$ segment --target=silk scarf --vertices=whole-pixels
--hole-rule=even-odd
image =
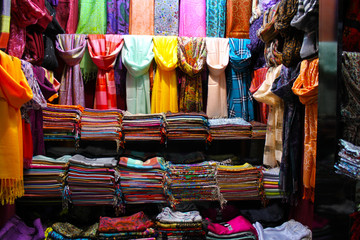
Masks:
[[[248,32],[249,32],[251,13],[252,15],[252,0],[229,0],[231,1],[227,1],[227,5],[226,28],[226,37],[231,38],[248,38],[249,36]]]
[[[10,32],[10,24],[11,4],[11,0],[3,0],[0,4],[1,8],[0,19],[1,26],[0,24],[0,49],[4,51],[6,50],[8,43]]]
[[[129,14],[130,0],[108,0],[107,3],[107,33],[110,34],[128,34],[129,32]]]
[[[304,192],[303,199],[310,199],[314,203],[316,168],[317,131],[318,113],[318,83],[319,59],[317,58],[312,60],[303,60],[301,63],[300,74],[294,83],[292,89],[294,94],[298,95],[301,103],[305,105],[304,138],[303,174],[303,178]]]
[[[90,34],[92,35],[88,35],[88,45],[89,53],[92,59],[98,68],[97,80],[96,85],[94,104],[94,109],[116,109],[117,107],[116,90],[114,78],[114,67],[115,61],[123,45],[123,37],[119,35],[113,35],[109,34],[103,35],[94,35]]]
[[[183,74],[181,74],[180,91],[180,95],[179,110],[182,112],[199,112],[203,111],[202,86],[202,80],[200,72],[202,71],[205,65],[206,59],[206,43],[204,38],[200,38],[178,37],[177,53],[178,57],[179,67]]]
[[[207,0],[206,5],[206,36],[209,37],[218,37],[222,38],[225,37],[226,14],[226,0]]]
[[[208,85],[208,93],[206,114],[207,114],[209,118],[225,118],[228,116],[227,109],[226,81],[225,70],[229,62],[229,39],[225,38],[206,38],[207,59],[206,60],[209,72]]]
[[[64,61],[66,65],[63,71],[61,79],[60,91],[59,96],[59,104],[64,105],[80,105],[85,107],[84,87],[82,75],[80,68],[80,62],[85,52],[86,46],[86,35],[78,34],[59,34],[57,36],[56,47],[59,55]]]
[[[154,35],[154,0],[130,0],[130,9],[129,30],[129,34],[134,35]]]
[[[180,3],[180,7],[179,30],[179,36],[198,37],[206,37],[206,0],[192,1],[194,0],[181,0]]]
[[[56,8],[56,18],[61,26],[65,31],[66,34],[73,34],[76,32],[78,21],[79,0],[59,0],[58,4]]]
[[[79,18],[76,33],[81,34],[106,34],[107,16],[107,12],[106,1],[100,0],[79,0]]]
[[[177,0],[155,0],[155,10],[154,31],[155,36],[156,35],[169,36],[177,36],[179,31],[179,1]]]
[[[154,46],[153,50],[154,52],[154,58],[157,65],[157,69],[155,75],[151,99],[151,113],[174,112],[174,113],[178,112],[178,97],[176,73],[175,69],[177,66],[178,61],[177,54],[177,37],[173,36],[169,37],[159,36],[153,38]]]
[[[149,69],[154,57],[152,36],[134,36],[128,35],[124,37],[124,47],[122,51],[122,61],[124,65],[127,69],[126,82],[126,99],[127,109],[130,113],[135,114],[140,113],[147,114],[151,112],[150,97],[150,90]]]
[[[264,67],[266,68],[261,68],[254,71],[253,70],[253,75],[251,85],[249,91],[253,94],[257,91],[265,80],[266,78],[266,74],[268,70],[268,68]],[[267,122],[268,110],[269,110],[268,106],[264,103],[262,102],[258,102],[258,105],[259,121],[262,123],[266,124]],[[254,112],[255,110],[255,105],[254,107]]]

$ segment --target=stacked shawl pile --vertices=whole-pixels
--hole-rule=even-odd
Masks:
[[[209,123],[210,133],[213,140],[239,139],[247,139],[251,138],[252,135],[251,128],[252,125],[241,118],[222,118],[218,119],[209,119]]]
[[[252,129],[252,138],[255,139],[265,139],[266,135],[267,124],[266,124],[259,122],[255,121],[251,121]]]
[[[278,167],[270,169],[265,169],[265,167],[262,171],[263,177],[263,184],[265,196],[267,199],[282,198],[283,192],[280,187],[279,184],[279,178],[280,168]]]
[[[349,142],[342,139],[340,139],[339,143],[340,149],[339,154],[338,152],[339,160],[335,165],[336,173],[345,175],[354,179],[360,179],[360,146],[357,146]]]

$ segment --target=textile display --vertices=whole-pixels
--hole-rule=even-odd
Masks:
[[[169,36],[177,36],[179,32],[179,1],[177,0],[155,0],[155,7],[154,12],[155,16],[154,23],[154,35]]]
[[[78,6],[79,10],[79,16],[78,25],[76,31],[77,34],[105,34],[107,25],[107,8],[106,1],[98,0],[79,0]]]
[[[82,34],[57,34],[56,48],[59,56],[63,59],[66,64],[62,74],[61,81],[59,96],[59,104],[66,105],[80,105],[85,107],[84,86],[82,75],[80,68],[80,61],[81,61],[86,49],[86,36]]]
[[[290,238],[299,240],[301,239],[308,240],[312,239],[312,233],[310,229],[299,222],[296,221],[292,219],[288,220],[290,221],[285,222],[281,225],[276,227],[271,227],[265,228],[258,222],[254,223],[253,225],[256,230],[258,234],[258,239],[260,240],[264,240],[274,238],[281,240],[285,240]]]
[[[266,78],[266,74],[268,70],[268,68],[264,67],[266,68],[261,68],[253,71],[253,75],[249,91],[253,94],[257,91],[265,80]],[[267,105],[265,103],[259,102],[257,105],[257,110],[259,111],[255,111],[259,114],[258,120],[259,118],[259,122],[267,124],[267,118],[269,109]]]
[[[123,37],[120,35],[104,34],[106,35],[99,35],[90,34],[88,37],[88,47],[91,58],[98,68],[97,80],[96,85],[94,104],[94,109],[117,109],[116,88],[114,78],[114,67],[117,56],[120,52],[123,45]]]
[[[249,34],[250,20],[252,12],[252,1],[250,0],[229,0],[231,1],[227,1],[227,5],[226,28],[226,37],[229,38],[249,38]]]
[[[205,219],[209,221],[209,223],[207,227],[209,231],[210,232],[218,235],[222,235],[222,236],[234,234],[242,232],[251,232],[253,235],[257,236],[257,232],[256,230],[250,222],[244,217],[240,215],[223,224],[216,223],[212,223],[210,219]]]
[[[157,65],[157,70],[155,74],[154,83],[152,91],[151,102],[151,113],[174,112],[178,112],[178,94],[176,78],[176,73],[175,69],[177,66],[178,61],[177,52],[177,37],[171,37],[155,36],[153,39],[154,45],[154,49],[153,47],[155,61]]]
[[[170,208],[168,207],[164,207],[160,213],[156,216],[156,220],[160,222],[161,223],[170,223],[168,224],[175,223],[200,223],[202,222],[202,218],[199,211],[190,211],[186,212],[174,211]]]
[[[128,34],[129,32],[129,16],[130,0],[110,0],[108,1],[107,2],[107,28],[106,33],[109,34]]]
[[[267,199],[271,199],[282,198],[284,193],[281,189],[279,183],[280,167],[274,167],[276,168],[266,169],[265,168],[262,170],[263,178],[263,185],[265,196]]]
[[[55,6],[56,12],[56,18],[62,28],[65,32],[67,34],[75,34],[77,29],[79,14],[79,1],[75,0],[58,0],[58,3],[56,7]]]
[[[182,72],[180,76],[180,82],[179,111],[184,112],[203,112],[202,80],[200,72],[204,69],[206,58],[206,43],[204,38],[178,37],[178,41],[177,50],[179,67]]]
[[[97,230],[99,226],[99,223],[96,223],[83,229],[77,227],[67,222],[56,222],[51,225],[51,227],[55,232],[59,234],[64,238],[68,238],[72,239],[79,238],[96,238]]]
[[[4,0],[6,1],[2,1],[1,6],[0,23],[0,48],[3,52],[4,51],[7,49],[9,37],[10,35],[10,26],[11,6],[11,0]]]
[[[135,231],[127,232],[129,231],[124,231],[113,233],[101,233],[103,232],[98,233],[98,238],[102,240],[115,239],[127,239],[146,240],[155,240],[157,239],[153,237],[151,237],[155,235],[155,230],[152,228],[148,228],[144,231]]]
[[[338,162],[336,162],[334,166],[336,169],[336,173],[344,175],[354,179],[359,179],[360,174],[359,176],[360,169],[359,165],[360,159],[360,147],[349,142],[343,139],[340,139],[338,144],[340,148],[338,154],[339,158],[340,158]]]
[[[251,128],[252,126],[251,124],[245,121],[241,118],[218,118],[216,119],[209,119],[209,126],[210,132],[212,139],[216,140],[220,139],[224,140],[225,139],[247,139],[251,138],[252,134]]]
[[[206,60],[209,72],[208,85],[208,89],[207,106],[206,113],[209,118],[213,118],[222,117],[226,118],[228,116],[227,109],[226,81],[225,70],[229,62],[229,40],[226,38],[206,38],[207,59]]]
[[[225,36],[226,14],[226,0],[207,0],[206,3],[206,36],[209,37],[215,37],[224,38]]]
[[[206,0],[193,1],[191,0],[181,0],[180,2],[180,6],[179,29],[179,37],[185,36],[190,37],[206,37]]]
[[[266,124],[259,122],[255,121],[251,121],[252,129],[252,138],[255,139],[265,139],[266,135],[267,124]]]
[[[124,46],[121,54],[122,62],[127,69],[126,82],[126,99],[127,111],[134,114],[140,113],[147,114],[151,112],[150,95],[150,90],[149,69],[154,57],[152,36],[140,36],[142,37],[128,35],[129,36],[124,36]]]
[[[154,0],[130,0],[129,21],[129,34],[134,35],[154,35]]]

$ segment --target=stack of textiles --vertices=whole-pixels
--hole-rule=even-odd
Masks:
[[[69,197],[69,201],[76,205],[112,205],[117,207],[120,202],[119,198],[120,196],[117,190],[119,189],[114,168],[117,166],[117,160],[114,158],[87,158],[81,155],[75,155],[69,159],[69,167],[67,175],[67,186],[65,186],[65,197]]]
[[[280,168],[278,167],[275,168],[267,169],[264,168],[262,171],[263,175],[263,182],[264,192],[267,199],[282,198],[283,194],[283,192],[280,188],[279,183],[279,176]]]
[[[164,187],[167,194],[171,203],[175,205],[183,201],[214,200],[219,200],[218,188],[216,184],[216,162],[204,162],[196,164],[173,164],[167,161],[166,166],[166,171]]]
[[[120,174],[120,186],[123,196],[125,204],[157,203],[162,203],[166,202],[166,200],[163,188],[164,164],[164,159],[161,157],[154,157],[149,159],[144,162],[140,160],[135,159],[128,157],[120,157],[117,169]]]
[[[252,138],[255,139],[265,139],[266,133],[267,124],[261,123],[262,122],[251,121],[250,123],[252,126]]]
[[[209,124],[211,137],[215,140],[238,139],[249,139],[252,135],[251,128],[251,124],[245,121],[244,119],[240,118],[220,118],[218,119],[209,119]]]
[[[54,240],[75,239],[83,239],[81,240],[90,239],[97,239],[97,232],[99,227],[99,223],[96,223],[90,226],[83,229],[77,227],[67,222],[56,222],[51,225],[51,227],[48,227],[45,232],[46,240]]]
[[[63,182],[63,178],[65,174],[68,162],[71,157],[70,155],[66,155],[62,157],[55,159],[45,156],[40,155],[32,157],[32,162],[29,169],[24,169],[24,188],[25,192],[24,196],[34,198],[34,197],[45,198],[53,198],[57,199],[61,201],[62,197]]]
[[[98,232],[98,235],[96,239],[104,240],[117,239],[147,239],[151,240],[151,239],[155,240],[155,236],[154,223],[141,211],[130,216],[120,217],[115,218],[107,217],[100,217]]]
[[[220,193],[225,200],[255,200],[262,199],[261,184],[261,179],[260,168],[253,166],[247,163],[242,165],[230,166],[222,165],[218,165],[217,170],[217,182],[220,189]]]
[[[79,138],[80,127],[79,125],[80,119],[83,109],[80,105],[57,105],[48,103],[48,106],[43,109],[43,122],[44,140],[78,140]]]
[[[124,136],[125,141],[137,141],[141,140],[150,141],[157,141],[162,142],[165,136],[164,131],[164,114],[135,114],[133,115],[129,114],[125,114],[123,118],[122,125],[122,129]]]
[[[166,131],[168,140],[195,140],[206,141],[209,136],[208,119],[207,115],[199,113],[167,113],[166,116]]]
[[[156,220],[156,225],[158,233],[159,233],[158,240],[183,239],[195,240],[200,239],[204,239],[205,232],[202,227],[202,218],[199,211],[190,211],[186,212],[174,211],[168,207],[162,208],[162,212],[157,215]]]
[[[360,180],[360,146],[357,146],[349,142],[342,139],[340,139],[339,144],[340,149],[339,150],[338,157],[339,155],[339,160],[335,164],[336,173],[344,175],[357,180]]]

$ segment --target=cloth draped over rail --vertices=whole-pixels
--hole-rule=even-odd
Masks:
[[[180,3],[180,9],[179,32],[179,36],[196,37],[206,37],[206,0],[200,0],[196,1],[190,0],[181,0]]]
[[[155,6],[154,15],[155,13],[154,22],[154,35],[171,36],[177,36],[179,31],[179,1],[177,0],[155,0]]]
[[[226,37],[231,38],[249,38],[249,34],[250,20],[252,12],[252,0],[230,0],[232,1],[227,1],[227,5],[226,28]]]
[[[129,17],[130,15],[129,24],[129,34],[134,35],[154,35],[154,0],[131,0],[130,3],[130,8],[129,13],[130,11]]]
[[[207,0],[206,3],[206,36],[209,37],[215,37],[224,38],[225,36],[226,14],[226,0]]]
[[[130,0],[108,0],[107,3],[107,34],[128,34],[129,32],[129,16]]]

